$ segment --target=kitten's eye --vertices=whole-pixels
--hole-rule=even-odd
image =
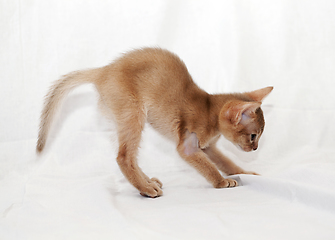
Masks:
[[[257,135],[255,134],[251,134],[251,141],[254,141],[255,140]]]

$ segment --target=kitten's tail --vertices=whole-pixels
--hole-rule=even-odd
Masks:
[[[64,76],[61,79],[57,80],[51,88],[46,96],[43,110],[42,110],[40,126],[37,144],[36,146],[36,150],[39,154],[42,151],[45,145],[48,133],[53,119],[57,110],[60,105],[62,99],[74,88],[79,85],[86,83],[94,83],[98,77],[99,73],[99,69],[93,69],[87,70],[74,72]]]

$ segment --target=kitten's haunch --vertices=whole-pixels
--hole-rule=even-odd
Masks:
[[[41,117],[40,129],[36,148],[39,153],[43,150],[52,121],[62,99],[76,86],[87,83],[93,83],[99,92],[101,105],[107,115],[111,115],[116,122],[118,135],[119,149],[117,160],[120,169],[131,184],[140,191],[141,195],[155,197],[162,195],[162,184],[157,178],[150,178],[144,174],[137,164],[137,154],[142,132],[145,122],[149,123],[159,132],[176,142],[178,153],[216,188],[233,187],[238,185],[235,180],[223,177],[219,170],[229,175],[236,174],[256,174],[256,173],[244,171],[221,153],[215,146],[221,134],[244,151],[257,150],[259,139],[264,129],[264,120],[263,113],[260,107],[264,98],[272,91],[273,87],[269,87],[246,93],[222,94],[208,94],[197,86],[193,81],[184,63],[174,54],[166,50],[155,48],[145,48],[129,52],[109,65],[95,69],[75,72],[65,76],[54,84],[47,95]]]

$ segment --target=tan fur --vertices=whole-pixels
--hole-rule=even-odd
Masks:
[[[80,84],[87,83],[94,83],[100,95],[100,104],[112,115],[117,124],[119,147],[117,161],[121,170],[130,183],[139,190],[143,196],[156,197],[162,195],[162,183],[157,179],[147,177],[138,166],[137,161],[138,150],[144,125],[147,121],[158,131],[176,142],[177,150],[182,158],[195,168],[216,188],[237,186],[237,181],[223,178],[218,169],[229,175],[245,173],[254,173],[244,171],[221,153],[215,146],[218,139],[221,134],[244,150],[249,151],[257,149],[259,140],[264,128],[264,120],[262,111],[260,107],[262,100],[271,92],[272,87],[265,88],[248,93],[211,95],[200,89],[193,81],[184,63],[175,55],[168,51],[157,48],[146,48],[138,50],[131,51],[111,64],[101,68],[73,73],[66,76],[55,83],[47,96],[44,108],[42,112],[39,136],[37,147],[38,153],[43,150],[52,119],[61,100],[71,89]]]

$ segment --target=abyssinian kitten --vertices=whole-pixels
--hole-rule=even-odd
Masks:
[[[100,96],[100,104],[106,113],[112,116],[117,125],[119,148],[117,162],[123,174],[134,187],[138,189],[141,195],[151,197],[157,197],[162,195],[162,183],[156,178],[150,178],[142,172],[137,163],[137,157],[142,131],[146,122],[150,123],[156,130],[176,142],[178,152],[182,158],[197,170],[201,174],[216,188],[234,187],[238,185],[235,180],[223,177],[218,170],[220,170],[228,175],[239,174],[257,174],[253,172],[245,171],[236,165],[216,148],[216,144],[221,134],[244,151],[250,151],[258,149],[258,142],[264,130],[264,120],[263,113],[260,107],[264,98],[272,91],[273,87],[269,87],[245,93],[223,94],[208,94],[195,84],[185,65],[174,53],[158,48],[144,48],[129,52],[105,67],[75,72],[68,74],[54,84],[48,93],[42,113],[37,146],[37,151],[41,152],[44,148],[51,123],[57,109],[61,101],[69,91],[80,84],[93,83],[97,89]]]

